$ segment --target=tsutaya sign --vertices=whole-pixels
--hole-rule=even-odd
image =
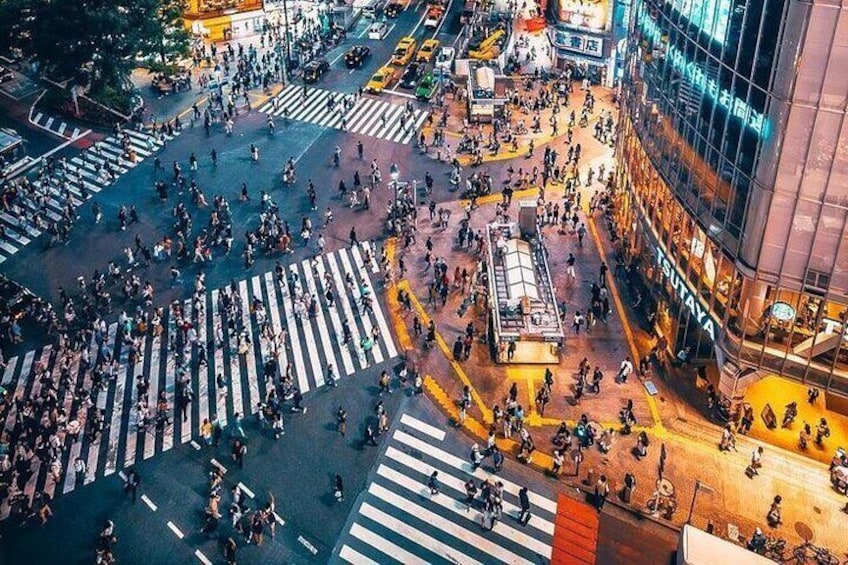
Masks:
[[[695,318],[698,324],[709,336],[712,341],[715,341],[716,331],[714,319],[711,317],[707,309],[702,305],[695,292],[689,287],[684,278],[678,271],[674,262],[661,248],[655,247],[657,260],[657,264],[673,289],[683,303]]]

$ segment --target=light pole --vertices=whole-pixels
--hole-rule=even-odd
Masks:
[[[284,84],[288,84],[288,68],[291,58],[291,37],[289,24],[287,0],[283,0],[284,14],[285,56],[285,60],[283,66],[283,80]]]
[[[706,493],[710,493],[715,492],[713,488],[707,485],[702,483],[698,478],[696,480],[694,491],[687,518],[686,523],[691,525],[691,522],[696,501],[698,493],[702,490]]]
[[[398,195],[399,187],[398,182],[400,175],[400,171],[398,166],[395,162],[390,165],[390,178],[392,179],[393,197],[393,204],[391,218],[393,224],[398,218]]]

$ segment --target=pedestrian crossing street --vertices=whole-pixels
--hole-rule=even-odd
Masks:
[[[501,563],[528,565],[550,562],[557,509],[556,501],[530,491],[531,517],[527,525],[518,524],[519,508],[518,494],[521,486],[487,470],[487,462],[475,471],[468,461],[469,450],[459,454],[444,445],[445,431],[404,413],[399,426],[392,432],[384,455],[379,459],[376,474],[358,502],[354,518],[339,540],[331,562],[364,565],[451,563],[470,565]],[[472,476],[477,484],[487,478],[503,483],[503,513],[492,531],[482,529],[483,515],[478,505],[468,510],[464,483]],[[438,471],[440,493],[432,496],[426,482],[434,470]]]
[[[20,190],[10,209],[0,210],[0,224],[5,231],[5,237],[0,237],[0,263],[7,260],[47,230],[46,223],[54,222],[61,223],[68,199],[75,209],[89,198],[111,184],[121,176],[158,151],[169,137],[124,128],[130,139],[130,144],[135,153],[135,161],[125,159],[120,137],[114,135],[100,141],[86,150],[67,160],[67,172],[58,174],[55,182],[46,182],[36,177],[31,178],[35,190],[29,196]],[[112,180],[104,173],[107,162],[112,168],[116,178]],[[33,217],[40,212],[46,222],[37,226]],[[69,195],[64,194],[62,183],[58,179],[65,180]]]
[[[288,84],[276,97],[276,102],[272,100],[261,107],[259,111],[275,116],[287,115],[289,119],[308,122],[326,127],[379,138],[407,145],[417,134],[430,112],[416,108],[412,109],[412,117],[404,122],[405,104],[396,104],[368,96],[357,97],[350,110],[345,111],[343,101],[356,95],[342,93],[306,86]],[[331,109],[328,103],[331,98],[336,102]]]
[[[117,371],[99,394],[92,393],[91,401],[105,413],[106,428],[94,441],[83,431],[75,443],[68,438],[61,456],[61,476],[55,481],[46,468],[52,464],[32,457],[34,473],[23,490],[28,497],[41,490],[52,496],[72,490],[197,438],[202,420],[218,418],[223,428],[235,413],[254,414],[273,384],[266,383],[263,368],[284,332],[286,345],[279,348],[278,360],[281,373],[291,362],[294,383],[304,393],[324,385],[327,367],[333,364],[337,379],[396,357],[398,352],[378,299],[372,300],[373,312],[360,313],[362,292],[372,292],[371,275],[379,271],[375,248],[366,241],[351,249],[344,249],[286,266],[287,275],[296,274],[300,284],[278,283],[274,271],[232,283],[241,299],[242,311],[229,321],[219,308],[218,298],[223,289],[208,291],[202,303],[184,302],[185,312],[197,334],[197,342],[185,346],[186,363],[179,367],[174,337],[178,331],[174,316],[167,312],[160,336],[150,329],[143,337],[140,358],[128,365],[129,351],[116,322],[108,326],[106,340],[94,335],[89,346],[92,364],[108,355],[119,362]],[[37,366],[44,367],[52,380],[58,383],[61,360],[51,345],[10,359],[2,375],[2,386],[17,399],[39,395],[43,380],[34,378]],[[153,414],[159,391],[166,391],[170,421],[161,426],[145,426],[139,423],[135,383],[140,374],[149,377],[150,387],[148,396]],[[79,421],[84,431],[88,403],[72,393],[80,387],[92,389],[92,371],[84,371],[83,383],[75,382],[58,399],[69,421]],[[324,293],[331,287],[335,297],[332,308],[322,297],[317,314],[298,316],[293,304],[306,293]],[[184,369],[196,400],[188,408],[184,422],[175,406],[175,378]],[[370,335],[376,325],[380,336],[369,353],[360,348],[360,336]],[[14,402],[0,426],[0,430],[11,431],[19,419]],[[76,478],[73,463],[78,456],[86,462],[87,476]],[[80,353],[75,353],[71,363],[71,376],[78,382],[80,373]],[[353,340],[345,346],[342,341],[344,319],[349,321]],[[208,364],[202,367],[199,362],[198,344],[206,344]],[[0,505],[0,520],[9,516],[8,502]],[[250,336],[249,347],[238,348],[244,334]],[[218,386],[217,376],[222,375],[226,386]],[[270,331],[260,330],[268,319]],[[344,282],[347,274],[352,275],[352,284]]]

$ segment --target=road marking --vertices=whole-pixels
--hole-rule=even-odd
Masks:
[[[387,556],[392,557],[407,565],[428,565],[429,562],[417,556],[394,543],[379,536],[370,530],[355,522],[350,529],[350,534],[365,543],[377,549]]]
[[[409,426],[439,441],[443,441],[446,436],[446,432],[422,421],[407,414],[404,414],[401,418],[401,423]]]
[[[180,539],[184,539],[184,535],[183,533],[173,522],[169,521],[167,523],[168,528]]]
[[[250,498],[253,499],[255,498],[255,494],[245,485],[241,482],[239,482],[237,486]]]
[[[191,439],[190,445],[196,450],[200,450],[201,448],[201,447],[196,441],[192,440]]]
[[[344,545],[339,553],[339,557],[352,564],[363,565],[379,565],[379,563],[361,554],[347,545]]]
[[[212,565],[212,561],[207,558],[204,553],[202,553],[199,549],[195,551],[194,555],[205,565]]]
[[[275,518],[275,520],[279,525],[284,526],[286,523],[284,519],[275,512],[273,514]]]
[[[211,464],[219,469],[222,473],[226,474],[228,469],[215,459],[214,458],[211,460]]]
[[[450,562],[459,563],[466,565],[482,565],[482,563],[458,552],[457,549],[411,526],[405,522],[365,502],[361,505],[360,513],[364,516],[383,526],[444,559]],[[446,525],[440,522],[436,527],[443,532]],[[422,517],[413,510],[412,515],[422,519]],[[469,545],[475,546],[474,541],[468,541]],[[451,525],[449,529],[455,529]],[[441,533],[437,534],[441,537]]]
[[[318,551],[316,547],[307,540],[301,535],[302,536],[298,536],[298,542],[299,542],[308,550],[314,555],[316,555]]]
[[[151,510],[155,512],[155,510],[156,512],[158,507],[146,496],[148,495],[143,495],[142,494],[141,499]]]

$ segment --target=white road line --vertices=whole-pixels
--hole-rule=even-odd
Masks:
[[[349,260],[347,253],[347,249],[341,248],[338,253],[346,273],[350,273],[356,283],[351,291],[354,305],[357,307],[360,319],[363,324],[367,338],[371,339],[373,326],[369,315],[363,311],[362,304],[362,294],[361,290],[362,286],[357,277],[357,270],[353,269]],[[374,358],[375,363],[380,364],[384,361],[380,345],[372,343],[372,347],[371,352]],[[377,300],[369,281],[368,286],[371,291],[370,296],[372,300],[372,304]]]
[[[286,326],[288,329],[288,342],[291,346],[292,355],[294,364],[294,370],[297,379],[299,391],[304,394],[310,388],[306,376],[306,372],[299,339],[296,319],[293,313],[292,297],[289,288],[288,282],[284,280],[281,290],[283,290],[282,299],[285,314]]]
[[[213,565],[213,562],[205,556],[205,555],[200,549],[196,549],[194,554],[198,559],[202,563],[205,565]]]
[[[278,308],[277,295],[277,287],[274,281],[274,274],[270,271],[265,273],[265,290],[268,296],[268,309],[275,337],[280,334],[283,330],[280,317],[280,308]],[[285,343],[279,349],[279,357],[278,362],[281,373],[284,374],[289,361],[287,353],[288,343],[288,336]]]
[[[380,536],[361,525],[357,523],[353,523],[350,529],[350,535],[360,540],[370,546],[378,550],[386,556],[399,561],[406,565],[429,565],[428,561],[419,557],[396,544]]]
[[[227,421],[227,413],[226,404],[228,389],[219,389],[217,382],[217,376],[224,373],[225,366],[223,350],[228,344],[227,338],[219,345],[217,341],[217,328],[221,325],[221,332],[225,331],[218,307],[219,290],[215,289],[212,293],[211,305],[212,309],[212,318],[215,347],[214,356],[211,356],[214,360],[215,395],[216,399],[216,417],[221,427],[226,427]]]
[[[443,441],[446,436],[446,432],[420,420],[408,414],[403,414],[400,420],[401,423],[409,426],[439,441]]]
[[[255,348],[250,310],[250,302],[248,296],[248,289],[246,280],[239,281],[239,291],[242,301],[242,320],[244,328],[247,330],[250,340],[250,345],[248,352],[245,356],[245,364],[247,369],[248,387],[248,400],[249,404],[242,414],[252,414],[260,401],[257,383],[256,357]],[[252,278],[258,283],[258,275]]]
[[[155,512],[159,508],[147,497],[148,496],[143,494],[140,498],[151,510]]]
[[[398,352],[394,342],[390,328],[383,313],[381,305],[375,294],[374,286],[365,268],[358,248],[354,248],[353,253],[360,275],[372,290],[374,316],[376,319],[380,332],[380,339],[385,344],[387,351],[387,355],[389,359],[396,357]]]
[[[322,297],[318,290],[315,282],[315,278],[309,265],[309,261],[303,261],[301,264],[303,272],[310,274],[305,279],[309,293],[317,299],[319,304],[318,313],[315,318],[321,340],[322,349],[328,366],[332,364],[336,377],[340,376],[340,368],[336,360],[333,347],[325,317],[325,310],[331,310],[335,308],[329,308],[322,305]],[[316,266],[317,276],[321,276],[321,270]],[[322,375],[322,381],[324,380]]]
[[[127,386],[132,387],[130,380],[130,373],[128,369],[129,355],[129,346],[123,346],[120,362],[115,381],[115,391],[112,409],[112,418],[108,434],[109,438],[104,471],[104,476],[108,476],[116,472],[117,464],[119,443],[122,435],[124,409],[125,405],[125,394]],[[146,336],[142,341],[139,356],[139,360],[143,354],[146,341]],[[139,370],[140,363],[136,363],[133,370]]]
[[[521,547],[526,548],[545,558],[550,559],[552,551],[551,545],[542,542],[508,525],[502,521],[495,523],[494,532],[517,543]],[[414,495],[426,496],[429,490],[422,481],[417,481],[385,465],[380,464],[377,475],[405,489]],[[430,497],[431,502],[451,512],[455,515],[474,524],[474,520],[467,511],[467,507],[462,501],[455,498],[443,496]],[[512,510],[517,510],[513,505]],[[494,557],[503,557],[495,555]]]
[[[253,499],[255,498],[255,493],[251,490],[245,485],[241,482],[239,482],[237,486],[250,498]]]
[[[0,383],[4,388],[10,384],[16,368],[17,368],[19,357],[15,356],[7,362],[7,364],[2,380]]]
[[[518,496],[520,486],[500,476],[493,475],[480,468],[473,472],[469,463],[451,454],[400,430],[396,430],[393,434],[393,439],[418,450],[454,468],[481,480],[495,478],[504,484],[504,490],[514,496]],[[530,493],[531,504],[545,510],[550,513],[555,515],[557,511],[556,502],[544,497]]]
[[[353,565],[380,565],[379,562],[373,560],[360,553],[347,545],[343,545],[339,554],[339,557],[344,560]]]
[[[333,254],[328,254],[327,258],[337,291],[337,304],[343,311],[344,315],[348,322],[352,337],[352,344],[344,345],[340,344],[340,347],[353,347],[357,354],[360,369],[367,367],[367,361],[359,347],[360,338],[358,326],[350,305],[348,299],[348,289],[340,272]],[[343,340],[343,335],[338,336]]]
[[[313,326],[311,317],[308,312],[308,305],[303,309],[307,312],[300,319],[302,325],[303,335],[311,370],[311,372],[316,388],[320,388],[325,381],[315,337],[316,333]],[[311,272],[307,269],[302,273],[298,272],[297,265],[298,264],[294,263],[289,266],[289,272],[296,276],[301,291],[306,292],[305,279],[311,276]],[[318,300],[317,295],[314,299]]]
[[[343,333],[338,311],[339,305],[339,301],[337,289],[334,289],[332,283],[327,284],[325,277],[326,270],[324,264],[324,257],[319,255],[317,266],[319,280],[320,280],[324,296],[328,288],[332,289],[334,294],[334,306],[328,309],[336,340],[339,341]],[[354,367],[349,350],[345,347],[340,347],[340,352],[344,369],[344,374],[349,375],[353,373]],[[340,368],[336,365],[337,374],[341,375]]]
[[[180,539],[184,539],[184,535],[183,533],[172,521],[168,521],[167,524],[168,528]]]
[[[391,531],[395,532],[423,548],[434,553],[449,562],[465,565],[482,565],[482,563],[460,552],[455,548],[423,532],[369,504],[365,502],[361,505],[360,513],[378,523]],[[412,510],[412,514],[423,520],[428,521],[423,515]],[[441,530],[438,525],[444,526],[443,521],[438,524],[430,524]],[[459,529],[450,524],[449,530]],[[469,542],[474,547],[475,543]]]
[[[211,459],[210,463],[217,468],[224,474],[228,473],[227,472],[227,468],[222,464],[215,459]]]

